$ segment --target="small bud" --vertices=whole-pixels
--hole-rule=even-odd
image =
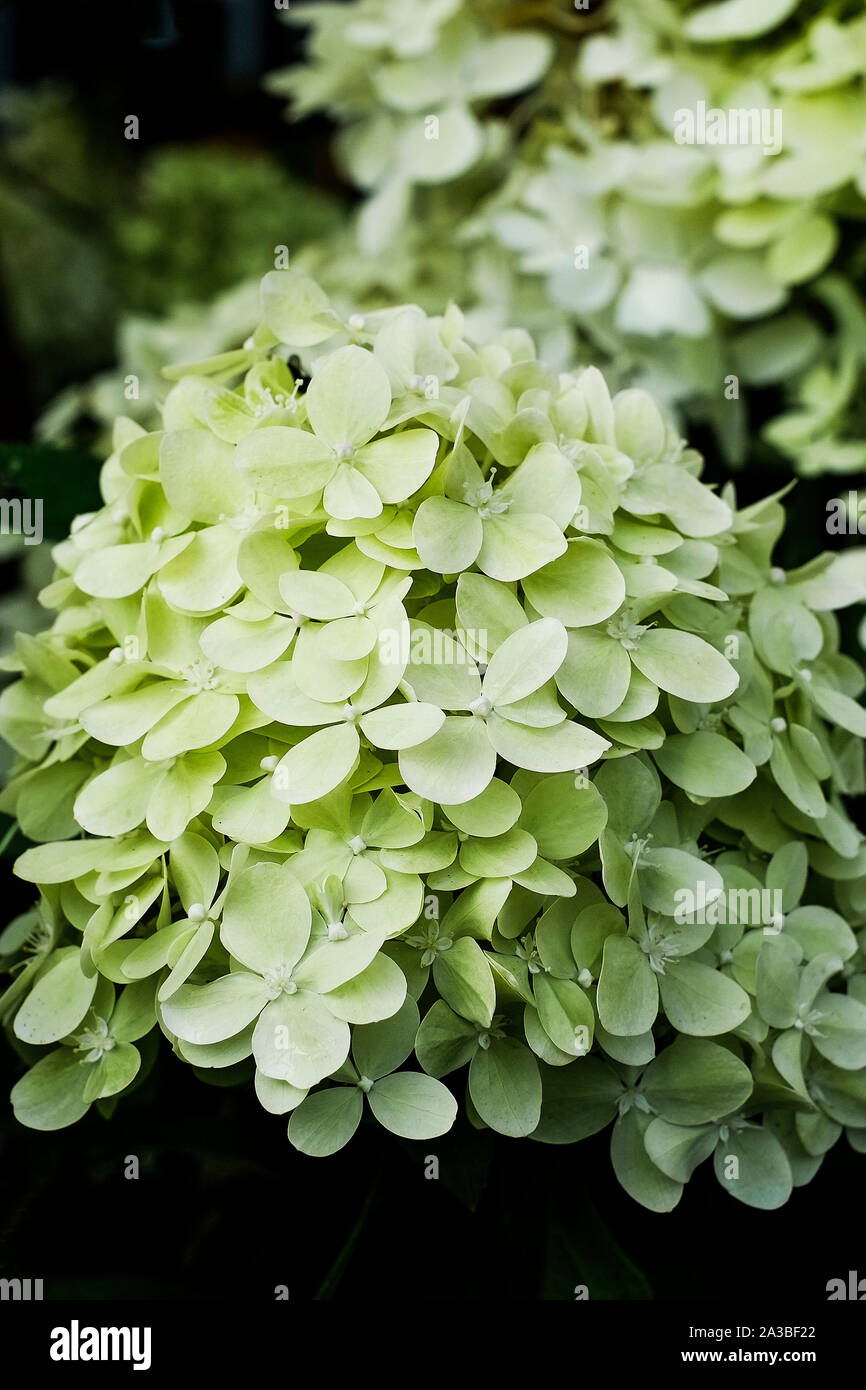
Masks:
[[[487,717],[491,713],[493,706],[489,698],[485,695],[481,695],[470,703],[468,707],[473,714],[483,718]]]

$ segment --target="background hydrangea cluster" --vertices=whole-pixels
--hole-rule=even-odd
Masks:
[[[46,633],[18,638],[0,724],[19,761],[1,803],[33,843],[15,869],[39,890],[38,903],[0,936],[13,981],[0,1003],[14,1043],[30,1065],[11,1095],[18,1119],[40,1130],[72,1124],[94,1104],[105,1111],[154,1064],[159,1034],[196,1070],[254,1084],[263,1108],[288,1118],[289,1140],[306,1154],[330,1155],[351,1140],[365,1110],[397,1135],[427,1140],[452,1126],[460,1100],[474,1126],[566,1144],[610,1126],[612,1167],[629,1194],[655,1211],[673,1208],[695,1167],[712,1156],[720,1183],[743,1202],[773,1208],[815,1173],[844,1128],[856,1149],[866,1144],[865,846],[843,799],[864,789],[862,669],[840,652],[836,610],[866,598],[863,554],[825,555],[788,574],[772,565],[785,514],[777,496],[743,509],[700,482],[701,463],[644,390],[610,393],[597,369],[561,373],[545,365],[522,329],[475,345],[457,308],[431,318],[415,306],[345,317],[310,278],[274,271],[262,283],[262,323],[242,347],[176,371],[159,432],[120,418],[101,480],[104,503],[55,548],[56,576],[41,598],[57,615]],[[682,891],[710,904],[767,889],[782,903],[770,922],[678,919]]]
[[[295,115],[324,110],[341,126],[335,149],[342,172],[365,195],[356,228],[311,263],[330,288],[438,306],[453,292],[482,338],[515,321],[532,330],[546,359],[564,366],[580,361],[602,365],[617,385],[637,385],[713,427],[729,461],[743,461],[747,436],[746,400],[767,392],[765,439],[802,474],[856,473],[866,462],[862,406],[866,321],[860,294],[866,179],[861,134],[866,118],[866,23],[858,0],[828,8],[808,0],[611,0],[603,6],[478,0],[354,0],[348,5],[297,5],[286,18],[312,27],[307,62],[271,78],[271,90],[290,97]],[[779,117],[782,148],[676,143],[676,112],[705,107],[765,110]],[[743,385],[737,402],[722,387],[731,374]]]

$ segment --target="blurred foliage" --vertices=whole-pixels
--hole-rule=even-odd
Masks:
[[[275,246],[316,240],[335,228],[341,215],[332,198],[303,184],[263,150],[241,144],[205,144],[157,148],[139,157],[131,141],[127,160],[89,128],[81,106],[67,90],[51,85],[34,90],[8,90],[0,96],[0,276],[13,343],[27,364],[33,401],[42,405],[67,383],[81,381],[119,355],[122,365],[143,375],[188,345],[194,356],[223,336],[231,339],[256,312],[251,296],[230,297],[229,324],[221,324],[219,305],[207,319],[199,307],[273,266]],[[160,323],[142,326],[141,316],[154,316]],[[68,428],[70,412],[59,416]]]
[[[114,228],[118,262],[117,279],[122,288],[124,304],[136,312],[159,314],[187,300],[205,301],[253,274],[273,266],[275,245],[313,240],[333,230],[338,220],[334,204],[315,188],[303,187],[265,154],[226,147],[165,148],[148,159],[143,166],[137,210],[118,217]]]

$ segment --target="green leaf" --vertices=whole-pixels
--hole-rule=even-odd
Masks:
[[[680,630],[672,629],[651,629],[643,634],[631,655],[634,663],[644,676],[662,689],[683,699],[697,703],[712,703],[725,699],[734,693],[739,683],[738,674],[725,657],[701,638]]]
[[[715,1152],[714,1163],[717,1178],[726,1191],[747,1205],[763,1210],[775,1210],[787,1202],[792,1190],[792,1176],[789,1162],[781,1143],[768,1128],[746,1128],[733,1130],[725,1140],[720,1140]]]
[[[539,1121],[541,1109],[542,1087],[537,1061],[532,1054],[522,1043],[510,1038],[492,1039],[487,1049],[479,1048],[472,1060],[469,1072],[469,1091],[472,1102],[481,1118],[497,1132],[513,1137],[524,1137],[532,1133]]]
[[[628,1037],[643,1033],[652,1027],[657,1015],[659,998],[657,977],[650,967],[647,956],[631,938],[619,935],[610,935],[605,938],[602,968],[599,976],[597,1002],[599,1020],[607,1031],[617,1036]]]
[[[540,974],[534,977],[533,990],[541,1022],[549,1037],[560,1050],[576,1057],[584,1057],[589,1051],[592,1043],[594,1028],[594,1017],[591,1003],[582,989],[571,980],[557,979],[551,975]]]
[[[713,731],[698,730],[693,733],[668,736],[661,748],[654,751],[655,760],[661,770],[675,785],[692,794],[703,797],[719,797],[736,795],[752,783],[756,775],[756,768],[749,758],[730,740]]]
[[[733,980],[708,966],[686,958],[670,966],[665,974],[659,977],[659,987],[663,1009],[670,1023],[681,1032],[694,1036],[705,1037],[729,1032],[741,1024],[749,1014],[751,1007],[748,995]]]
[[[368,1094],[370,1107],[377,1120],[389,1131],[407,1139],[424,1139],[436,1137],[447,1132],[453,1124],[457,1111],[456,1101],[443,1083],[424,1073],[397,1072],[376,1081]]]
[[[582,628],[603,621],[616,612],[625,598],[625,582],[619,568],[601,543],[585,538],[570,542],[565,554],[523,580],[523,588],[530,602],[544,617],[557,619],[567,627]]]
[[[235,972],[202,986],[184,984],[162,1007],[162,1016],[169,1030],[185,1041],[199,1045],[219,1042],[240,1032],[258,1016],[268,999],[267,987],[259,976],[243,972]]]
[[[749,1068],[726,1048],[702,1039],[680,1037],[660,1053],[647,1069],[643,1082],[643,1093],[654,1111],[665,1120],[678,1125],[698,1125],[723,1118],[743,1105],[752,1093],[752,1077]]]
[[[311,1157],[326,1157],[339,1151],[351,1140],[361,1120],[363,1109],[363,1095],[356,1087],[336,1086],[308,1096],[294,1110],[289,1121],[288,1136],[295,1148]]]
[[[386,1020],[370,1024],[356,1026],[353,1030],[352,1053],[359,1074],[376,1081],[398,1068],[413,1051],[419,1026],[419,1015],[417,1005],[412,997],[407,997],[398,1012]]]
[[[39,1060],[12,1088],[11,1098],[16,1119],[31,1128],[44,1131],[53,1131],[74,1123],[86,1114],[90,1103],[84,1096],[88,1070],[68,1048],[59,1048]]]
[[[687,1183],[698,1166],[714,1151],[717,1141],[717,1129],[712,1125],[696,1127],[673,1124],[662,1118],[654,1118],[648,1127],[644,1136],[646,1151],[655,1166],[670,1179],[681,1184]]]
[[[81,967],[81,953],[77,947],[67,947],[54,953],[45,970],[38,978],[16,1014],[13,1027],[16,1036],[26,1043],[42,1045],[58,1041],[71,1033],[84,1019],[92,1002],[98,981],[98,975],[84,976]]]
[[[533,1139],[552,1144],[571,1144],[604,1129],[616,1115],[618,1101],[623,1093],[622,1085],[608,1064],[594,1057],[587,1057],[569,1066],[560,1068],[542,1067],[543,1101],[540,1121],[532,1135]]]
[[[220,934],[223,945],[242,965],[261,974],[269,970],[292,970],[304,953],[309,939],[312,917],[309,899],[287,865],[260,863],[244,870],[230,881],[224,906]]]
[[[576,779],[571,773],[549,775],[539,780],[525,797],[520,820],[521,826],[533,836],[542,855],[553,860],[569,860],[586,851],[594,844],[607,822],[607,807],[596,786],[585,778]]]
[[[442,999],[436,999],[420,1024],[415,1044],[416,1055],[421,1066],[429,1074],[437,1077],[445,1075],[470,1061],[478,1045],[478,1034],[475,1026],[454,1013]]]
[[[483,950],[471,937],[466,936],[454,941],[448,951],[437,954],[433,967],[433,975],[436,986],[442,998],[456,1013],[483,1028],[491,1026],[496,1000],[494,980]]]
[[[682,1194],[682,1183],[667,1176],[652,1161],[645,1146],[645,1137],[652,1118],[634,1108],[616,1120],[611,1134],[611,1160],[618,1180],[628,1194],[641,1205],[654,1212],[669,1212],[676,1206]]]
[[[253,1036],[253,1053],[258,1067],[267,1076],[288,1082],[299,1089],[309,1089],[337,1070],[349,1055],[350,1033],[347,1023],[337,1019],[318,996],[303,989],[294,994],[283,994],[264,1008],[256,1025]]]
[[[358,346],[350,345],[336,350],[318,364],[306,393],[306,404],[310,424],[317,437],[333,448],[363,446],[381,429],[390,408],[391,392],[387,374],[373,354]]]
[[[564,658],[567,646],[567,635],[561,623],[554,619],[542,619],[521,628],[508,637],[492,655],[482,683],[482,693],[495,706],[507,705],[523,699],[538,689],[553,676]]]

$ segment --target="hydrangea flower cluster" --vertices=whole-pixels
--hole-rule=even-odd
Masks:
[[[746,396],[764,389],[789,392],[791,406],[767,424],[767,439],[802,473],[855,473],[866,464],[866,442],[858,405],[864,382],[866,316],[855,286],[863,266],[848,250],[866,212],[866,169],[861,134],[866,118],[866,21],[854,0],[825,11],[806,0],[680,0],[679,4],[616,0],[601,7],[484,3],[480,0],[354,0],[348,5],[297,5],[287,19],[312,26],[307,62],[271,78],[272,91],[290,97],[297,116],[324,108],[340,123],[336,152],[349,180],[365,193],[355,244],[318,269],[335,289],[442,301],[455,285],[473,330],[484,337],[515,321],[532,331],[547,361],[600,361],[618,384],[645,386],[658,398],[712,423],[727,457],[742,462],[746,447]],[[724,124],[732,111],[739,117],[739,134]]]
[[[242,348],[176,371],[159,432],[120,418],[101,480],[104,503],[55,548],[56,576],[41,597],[56,618],[43,634],[19,637],[10,667],[21,675],[0,697],[0,728],[19,758],[1,803],[33,843],[15,864],[39,900],[0,936],[10,982],[0,1008],[28,1068],[11,1093],[19,1121],[49,1131],[111,1104],[153,1064],[159,1035],[195,1070],[253,1083],[263,1108],[288,1117],[288,1139],[305,1154],[329,1155],[349,1142],[365,1112],[401,1137],[429,1140],[451,1127],[461,1100],[474,1126],[566,1144],[611,1126],[611,1163],[627,1192],[654,1211],[673,1208],[694,1168],[712,1156],[720,1183],[744,1203],[775,1208],[813,1175],[844,1128],[856,1149],[866,1149],[866,846],[844,802],[863,789],[864,673],[839,651],[836,609],[866,599],[863,553],[823,556],[786,575],[772,565],[785,514],[777,496],[744,509],[700,482],[701,461],[641,389],[611,395],[597,369],[560,373],[545,366],[522,329],[475,346],[456,307],[435,318],[412,306],[344,318],[316,283],[288,270],[264,277],[261,325]]]

